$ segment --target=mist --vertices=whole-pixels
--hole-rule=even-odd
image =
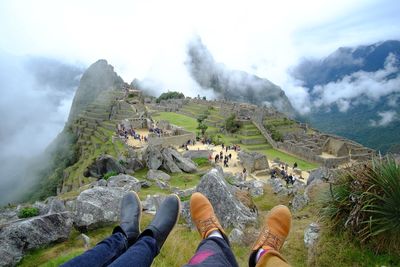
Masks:
[[[46,160],[38,161],[43,151],[63,128],[67,119],[73,96],[82,73],[82,67],[73,66],[56,60],[42,57],[18,57],[2,53],[0,57],[0,89],[1,93],[0,104],[0,120],[2,124],[0,131],[0,178],[0,204],[4,204],[18,200],[35,182],[38,177],[34,176],[33,168],[39,168],[46,165]]]

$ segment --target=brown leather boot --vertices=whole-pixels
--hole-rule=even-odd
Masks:
[[[196,226],[200,234],[203,239],[207,238],[213,231],[218,230],[228,243],[228,239],[214,212],[214,210],[211,204],[207,198],[203,194],[196,192],[191,196],[190,203],[190,209],[192,220]]]
[[[291,226],[291,212],[286,206],[282,205],[278,205],[269,211],[265,218],[263,226],[258,238],[252,248],[252,252],[249,259],[249,266],[256,266],[256,257],[257,253],[260,248],[270,251],[274,254],[280,258],[285,261],[279,252],[285,240],[289,233]]]

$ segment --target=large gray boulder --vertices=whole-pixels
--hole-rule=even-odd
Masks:
[[[62,212],[60,213],[56,213],[33,217],[28,219],[20,220],[7,225],[3,226],[0,233],[0,266],[15,266],[20,261],[27,250],[34,249],[47,245],[51,243],[65,240],[69,237],[73,222],[70,212]]]
[[[146,163],[146,164],[149,169],[157,170],[163,163],[163,157],[160,151],[157,147],[149,145],[145,151],[143,155],[143,158]]]
[[[225,181],[223,173],[221,169],[214,168],[204,175],[195,190],[205,195],[211,203],[219,220],[223,227],[227,227],[231,226],[235,227],[242,228],[247,224],[253,224],[256,220],[256,214],[250,211],[251,210],[247,207],[235,197],[234,190]]]
[[[321,167],[311,171],[307,180],[307,186],[314,182],[315,181],[328,181],[332,180],[334,176],[334,172],[331,170],[325,167]]]
[[[150,169],[147,174],[147,179],[152,180],[159,180],[168,181],[172,178],[168,174],[160,170],[154,170]]]
[[[126,173],[124,167],[111,156],[107,155],[103,155],[98,158],[89,166],[88,167],[84,174],[85,177],[92,177],[101,178],[106,174],[110,172],[122,173]]]
[[[74,226],[80,230],[94,229],[101,226],[115,223],[119,221],[120,211],[120,203],[122,198],[127,191],[120,187],[95,187],[81,192],[74,203],[69,205],[74,209],[73,219],[74,218]]]
[[[207,158],[208,160],[209,155],[213,154],[212,153],[211,151],[207,150],[188,150],[183,153],[183,157],[192,159],[203,158]]]
[[[128,169],[135,171],[139,170],[144,168],[144,166],[142,162],[136,158],[128,158],[126,161],[125,167]]]
[[[271,184],[272,189],[275,194],[288,195],[290,192],[283,183],[283,180],[279,178],[270,178],[272,179],[268,179],[267,182],[270,186]]]
[[[303,193],[299,193],[295,194],[291,203],[291,207],[293,212],[294,212],[298,211],[302,209],[309,203],[309,199],[306,193],[305,192]]]
[[[164,155],[164,160],[168,160],[168,161],[172,160],[178,168],[185,172],[192,173],[197,171],[197,167],[195,163],[190,159],[184,157],[177,151],[171,148],[164,148],[162,151],[163,157]]]
[[[182,171],[177,165],[174,160],[171,153],[171,149],[166,148],[168,149],[163,149],[161,153],[162,153],[163,159],[163,168],[169,172],[174,173],[181,173]]]
[[[266,155],[258,153],[259,152],[250,152],[240,151],[238,154],[239,159],[244,168],[250,173],[256,170],[260,170],[269,169],[269,164]]]
[[[123,174],[118,175],[110,177],[107,182],[107,186],[110,187],[123,187],[125,190],[139,192],[141,188],[141,184],[139,180],[132,176]]]

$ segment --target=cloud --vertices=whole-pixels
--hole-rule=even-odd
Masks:
[[[318,108],[330,106],[333,104],[337,105],[340,111],[345,112],[353,105],[358,104],[363,100],[375,102],[379,100],[380,98],[391,94],[395,94],[400,92],[400,76],[396,75],[399,70],[398,63],[394,54],[390,54],[386,59],[384,69],[381,69],[375,72],[358,71],[344,77],[343,79],[323,85],[317,85],[312,89],[311,94],[314,99],[313,105]],[[396,78],[388,78],[394,74]]]
[[[0,204],[14,200],[22,194],[24,189],[28,188],[35,179],[27,168],[31,168],[32,159],[39,155],[63,128],[68,115],[72,100],[82,69],[68,65],[55,60],[50,60],[43,58],[17,57],[4,54],[0,54],[0,120],[2,124],[0,131],[0,179]],[[46,162],[37,162],[36,164],[46,164]]]
[[[378,120],[370,120],[370,125],[375,127],[382,126],[386,126],[390,124],[392,122],[398,119],[396,111],[390,110],[388,111],[386,111],[378,112],[378,116],[381,118]]]

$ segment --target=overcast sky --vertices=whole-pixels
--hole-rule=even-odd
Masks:
[[[337,0],[327,1],[315,0],[291,1],[287,0],[273,1],[187,1],[68,1],[40,0],[32,1],[24,0],[0,1],[0,50],[16,55],[34,54],[50,56],[66,60],[72,63],[79,62],[88,65],[100,58],[107,59],[128,83],[135,77],[142,79],[147,77],[159,79],[169,89],[181,90],[187,93],[196,86],[189,78],[183,65],[185,59],[186,43],[194,34],[198,34],[216,59],[229,67],[251,72],[283,86],[287,83],[287,69],[297,63],[301,57],[318,57],[327,55],[340,46],[352,46],[362,44],[367,44],[389,39],[400,39],[400,2],[396,0]]]

